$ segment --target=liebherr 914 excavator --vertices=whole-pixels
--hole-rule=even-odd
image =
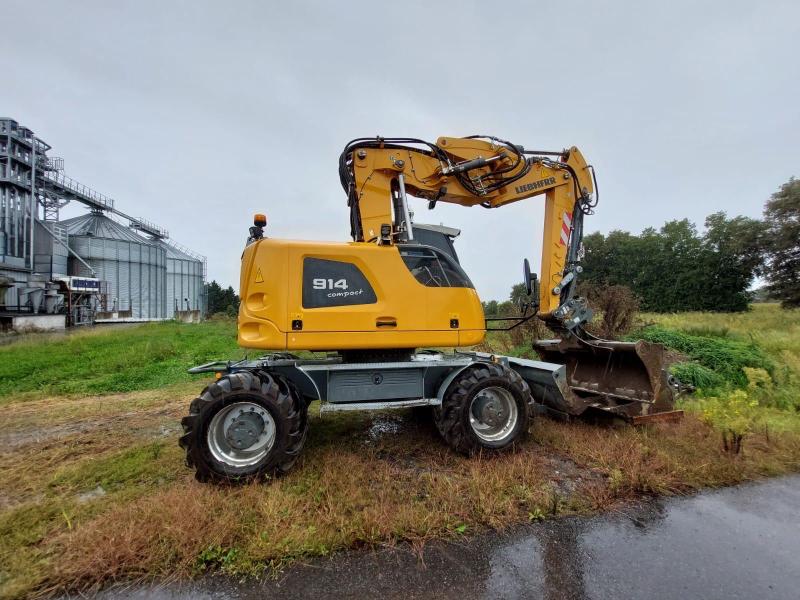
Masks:
[[[435,144],[412,138],[360,138],[347,144],[339,160],[339,174],[349,205],[352,242],[321,242],[272,239],[264,235],[266,217],[257,214],[241,262],[238,338],[241,346],[272,351],[255,360],[210,363],[191,369],[193,373],[216,372],[216,379],[191,404],[180,442],[200,480],[238,480],[287,471],[296,461],[307,436],[309,403],[320,399],[322,412],[428,406],[441,437],[455,450],[464,454],[509,448],[526,433],[534,413],[564,418],[603,414],[635,422],[673,414],[673,394],[663,367],[662,347],[644,342],[627,343],[597,339],[584,328],[593,315],[585,300],[577,295],[584,219],[597,204],[595,172],[576,147],[554,152],[535,151],[492,137],[474,136],[465,138],[440,137]],[[542,195],[545,203],[543,253],[538,279],[524,259],[523,277],[531,302],[514,319],[486,319],[477,293],[459,262],[453,243],[457,229],[413,224],[407,197],[426,199],[431,209],[441,202],[492,209]],[[493,323],[517,326],[531,318],[540,318],[559,338],[534,343],[541,361],[466,351],[443,352],[429,348],[465,348],[480,344]],[[325,359],[298,358],[292,351],[327,351]]]

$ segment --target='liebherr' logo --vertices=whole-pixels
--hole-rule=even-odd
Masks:
[[[537,181],[523,185],[515,187],[515,192],[519,194],[539,189],[549,185],[553,185],[556,181],[554,177],[550,177],[545,179]]]

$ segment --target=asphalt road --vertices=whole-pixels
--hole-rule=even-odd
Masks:
[[[479,535],[459,544],[429,544],[422,560],[407,549],[349,553],[289,569],[279,581],[239,582],[214,577],[190,585],[111,590],[101,595],[104,599],[221,600],[275,598],[372,598],[409,600],[414,598],[653,599],[800,599],[800,475],[680,498],[647,501],[614,513],[591,518],[569,518],[525,526],[508,533]]]

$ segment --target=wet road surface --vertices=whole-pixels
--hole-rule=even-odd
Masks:
[[[105,599],[226,600],[265,598],[409,598],[651,599],[800,599],[800,475],[680,498],[652,500],[597,517],[560,519],[522,527],[503,534],[491,533],[473,537],[463,543],[428,544],[423,559],[405,549],[345,553],[291,568],[277,581],[234,582],[221,577],[184,585],[110,590],[100,596]]]

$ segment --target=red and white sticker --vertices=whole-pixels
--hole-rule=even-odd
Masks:
[[[565,211],[562,217],[562,225],[560,237],[560,243],[566,246],[569,242],[570,233],[572,224],[572,214]]]

